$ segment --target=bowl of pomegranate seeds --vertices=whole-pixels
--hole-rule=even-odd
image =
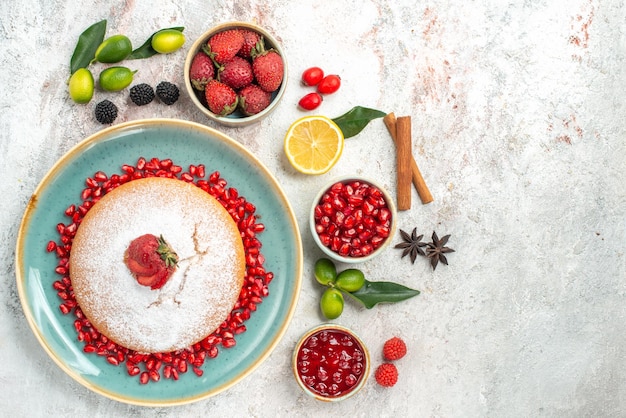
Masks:
[[[335,402],[343,400],[356,394],[366,383],[370,369],[370,360],[369,353],[364,343],[354,332],[347,328],[336,324],[323,324],[312,329],[303,335],[296,345],[293,355],[292,362],[293,373],[297,382],[304,392],[318,400],[329,402]]]
[[[226,126],[235,127],[244,126],[260,121],[273,111],[280,101],[286,88],[287,67],[282,48],[276,39],[264,29],[254,24],[236,21],[221,24],[212,28],[200,36],[191,47],[187,55],[184,67],[185,87],[191,99],[201,112],[211,120]]]
[[[336,261],[347,263],[356,263],[368,261],[383,252],[391,241],[396,228],[396,209],[392,199],[388,192],[374,180],[350,176],[337,179],[322,188],[314,200],[312,207],[309,221],[312,234],[315,242],[324,253]]]

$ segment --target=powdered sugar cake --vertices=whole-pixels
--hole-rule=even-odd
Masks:
[[[120,345],[144,353],[167,352],[185,348],[201,340],[218,328],[232,309],[238,298],[245,273],[245,261],[243,244],[236,224],[223,206],[213,197],[196,186],[176,179],[156,178],[145,178],[129,182],[109,192],[91,208],[81,223],[74,239],[70,256],[70,275],[77,302],[86,316],[99,331]],[[124,262],[124,254],[132,240],[144,234],[163,236],[179,257],[177,269],[162,288],[154,290],[137,282]]]

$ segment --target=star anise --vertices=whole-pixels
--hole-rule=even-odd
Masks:
[[[422,247],[426,247],[428,245],[426,243],[421,241],[424,235],[417,235],[416,228],[414,228],[411,234],[409,234],[401,229],[399,230],[403,241],[395,246],[394,248],[403,249],[401,257],[403,259],[406,255],[410,255],[411,262],[414,263],[416,259],[418,254],[424,256],[426,255]]]
[[[454,252],[453,248],[446,247],[445,245],[450,237],[450,235],[446,235],[439,239],[435,231],[432,235],[432,242],[428,243],[426,249],[426,255],[430,260],[433,270],[435,270],[439,262],[441,262],[446,265],[448,265],[447,257],[443,254]]]

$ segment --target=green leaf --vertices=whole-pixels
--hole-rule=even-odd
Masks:
[[[132,51],[130,55],[126,59],[141,59],[148,58],[159,53],[151,47],[152,39],[154,35],[162,30],[170,29],[179,31],[183,33],[184,27],[173,27],[171,28],[167,28],[161,29],[150,36],[144,43],[144,44]]]
[[[95,57],[95,53],[99,45],[103,42],[106,30],[107,20],[102,20],[92,25],[83,32],[80,36],[70,61],[70,70],[72,75],[77,70],[81,68],[86,68]]]
[[[370,309],[379,303],[393,303],[405,300],[420,294],[418,290],[412,289],[397,283],[383,281],[371,282],[366,280],[365,284],[360,290],[347,294],[359,301],[368,309]]]
[[[383,117],[387,114],[379,110],[356,106],[346,113],[332,120],[339,126],[344,135],[344,138],[348,138],[356,135],[361,132],[370,121]]]

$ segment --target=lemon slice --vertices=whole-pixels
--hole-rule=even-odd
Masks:
[[[295,121],[289,128],[286,134],[284,144],[284,151],[289,161],[296,170],[305,174],[316,175],[326,173],[338,160],[342,152],[344,144],[344,136],[341,130],[329,117],[319,116],[305,116]]]

